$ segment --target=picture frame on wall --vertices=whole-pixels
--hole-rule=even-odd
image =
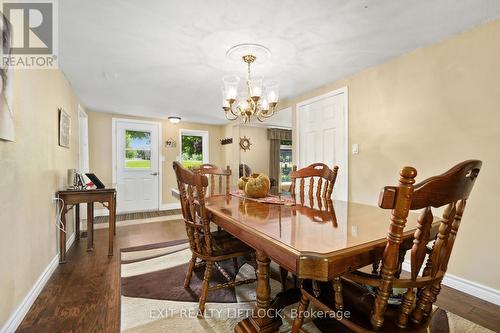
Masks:
[[[59,146],[65,147],[66,148],[70,148],[71,123],[71,119],[70,115],[61,108],[59,108]]]

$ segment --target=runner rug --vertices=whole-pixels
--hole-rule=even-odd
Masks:
[[[169,242],[125,249],[121,250],[121,331],[133,333],[180,332],[186,333],[205,332],[233,332],[234,326],[249,314],[254,307],[256,283],[239,286],[235,288],[209,292],[206,307],[206,313],[203,319],[197,319],[198,300],[203,276],[203,269],[194,272],[189,289],[183,289],[183,281],[191,253],[186,241]],[[463,318],[442,309],[437,309],[428,332],[436,333],[447,332],[455,333],[478,332],[492,332]],[[296,308],[296,304],[285,309],[281,314],[283,322],[280,332],[289,332],[293,323],[292,314]],[[237,279],[255,278],[255,272],[252,266],[242,262]],[[321,332],[313,322],[306,320],[302,330],[307,333],[316,333]],[[212,277],[212,283],[222,283],[227,281],[215,268]],[[275,279],[271,279],[271,288],[273,297],[281,290],[281,284]],[[233,273],[232,262],[227,265],[226,271]]]

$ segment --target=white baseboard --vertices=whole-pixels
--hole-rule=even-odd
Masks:
[[[57,254],[50,262],[48,266],[44,270],[35,283],[31,289],[24,298],[20,304],[4,325],[0,331],[0,332],[4,333],[8,333],[15,332],[19,325],[22,321],[32,305],[55,270],[58,266],[59,262],[59,254]]]
[[[44,270],[35,283],[31,289],[11,316],[0,330],[1,333],[8,333],[15,332],[18,327],[31,307],[59,264],[59,252],[52,260],[51,260],[49,264]],[[75,240],[75,232],[67,239],[66,246],[66,252],[72,246]]]
[[[94,215],[95,217],[102,216],[108,216],[109,214],[109,213],[108,209],[104,208],[100,208],[98,209],[94,209]]]
[[[169,210],[180,209],[181,207],[180,202],[176,202],[174,203],[169,203],[163,204],[161,205],[160,210]]]
[[[447,273],[443,279],[442,283],[449,287],[463,292],[494,304],[500,305],[500,291],[490,287],[450,274]],[[404,271],[411,271],[411,267],[409,262],[405,260],[402,266]]]

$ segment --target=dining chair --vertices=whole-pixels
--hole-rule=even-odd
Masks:
[[[315,163],[298,170],[296,165],[293,166],[290,173],[291,183],[289,191],[291,195],[295,200],[296,196],[297,180],[300,179],[299,185],[300,199],[300,204],[304,206],[305,202],[305,188],[308,187],[308,200],[310,205],[314,205],[316,201],[319,205],[325,199],[331,199],[334,185],[336,180],[339,167],[335,165],[332,170],[325,163]],[[280,266],[280,277],[283,291],[286,287],[286,282],[288,275],[288,271],[284,268]],[[318,282],[314,282],[315,288],[316,288]],[[295,276],[293,280],[297,280]]]
[[[378,204],[380,208],[392,210],[386,246],[382,255],[381,271],[377,274],[371,274],[356,270],[342,275],[342,284],[340,290],[332,290],[328,293],[322,292],[320,297],[314,296],[309,283],[304,283],[301,289],[302,295],[291,332],[297,333],[302,325],[304,314],[310,303],[324,311],[333,311],[349,306],[352,320],[344,317],[337,317],[337,322],[356,332],[367,332],[377,330],[384,332],[424,331],[432,316],[433,304],[437,299],[460,224],[466,203],[480,170],[482,162],[477,160],[467,160],[455,166],[443,174],[429,178],[415,185],[416,170],[412,167],[404,167],[400,172],[399,186],[386,186],[381,191]],[[409,211],[420,210],[410,256],[410,271],[408,277],[401,278],[400,274],[404,257],[400,248]],[[395,288],[401,288],[403,293],[400,300],[393,305],[388,306],[389,299]],[[444,211],[440,219],[435,219],[432,210],[443,207]],[[433,224],[439,224],[436,238],[431,237],[431,228]]]
[[[304,168],[297,170],[297,166],[295,164],[290,173],[291,183],[289,191],[293,197],[295,195],[297,184],[297,180],[300,179],[299,191],[300,193],[301,202],[304,202],[305,192],[305,188],[308,187],[308,198],[318,197],[331,198],[338,171],[338,166],[334,166],[331,170],[326,164],[320,163],[314,163]]]
[[[223,288],[231,288],[240,285],[255,282],[257,279],[248,279],[237,281],[236,277],[239,271],[235,270],[233,278],[228,274],[224,268],[219,265],[220,262],[228,260],[236,259],[240,257],[254,257],[254,250],[234,237],[218,236],[218,232],[212,232],[210,226],[210,217],[205,205],[205,198],[208,185],[208,178],[203,174],[185,169],[179,162],[173,161],[173,168],[176,175],[182,211],[183,215],[190,247],[192,255],[185,278],[184,283],[185,288],[189,287],[192,274],[198,260],[202,260],[205,266],[204,274],[199,302],[199,315],[203,317],[208,291],[217,290]],[[213,267],[218,269],[228,282],[209,287]]]
[[[218,178],[218,194],[222,194],[229,195],[230,193],[230,180],[232,172],[229,166],[224,169],[212,164],[203,164],[198,167],[194,169],[202,174],[210,177],[210,195],[216,195],[216,184],[215,180]]]

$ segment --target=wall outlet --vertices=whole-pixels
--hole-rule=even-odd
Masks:
[[[352,154],[355,155],[359,154],[359,145],[357,144],[353,144],[352,147]]]

